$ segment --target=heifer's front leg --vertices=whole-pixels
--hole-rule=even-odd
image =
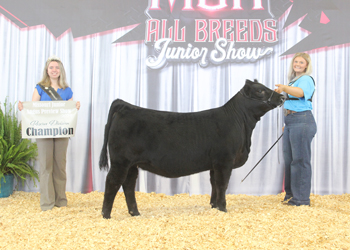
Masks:
[[[216,203],[217,207],[220,211],[227,212],[226,205],[226,198],[225,196],[229,181],[232,170],[231,168],[227,167],[221,167],[223,166],[214,168],[214,174],[216,189]]]
[[[127,170],[121,170],[115,165],[111,165],[111,168],[106,178],[105,190],[102,211],[103,218],[107,219],[111,218],[110,214],[112,209],[115,197],[122,184],[125,180],[127,174]]]
[[[128,208],[129,214],[133,216],[137,216],[141,214],[139,212],[138,210],[135,195],[135,190],[136,180],[138,176],[138,171],[137,167],[133,167],[129,169],[127,177],[122,186],[124,191],[124,196],[125,194],[126,201]]]
[[[215,178],[214,170],[210,170],[210,181],[212,188],[210,203],[210,204],[212,207],[213,208],[217,208],[217,189],[216,185]]]

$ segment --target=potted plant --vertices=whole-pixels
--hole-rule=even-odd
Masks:
[[[39,181],[38,171],[34,170],[34,161],[38,154],[37,145],[28,139],[22,139],[21,132],[21,123],[18,123],[14,105],[9,104],[6,97],[4,105],[4,113],[0,102],[0,197],[7,197],[13,193],[13,178],[17,181],[21,180],[23,186],[25,181],[28,177],[34,181],[34,185],[36,186],[36,180]]]

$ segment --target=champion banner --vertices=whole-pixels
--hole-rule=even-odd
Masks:
[[[37,102],[23,102],[22,121],[22,138],[48,138],[69,137],[73,137],[75,134],[77,120],[77,116],[76,101],[39,101]]]

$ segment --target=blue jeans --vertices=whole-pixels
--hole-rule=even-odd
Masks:
[[[289,200],[289,203],[293,205],[310,205],[311,179],[312,172],[311,167],[311,142],[316,133],[317,129],[315,120],[311,111],[304,111],[290,114],[285,117],[285,125],[283,139],[283,150],[285,165],[285,189],[286,195],[284,201]]]

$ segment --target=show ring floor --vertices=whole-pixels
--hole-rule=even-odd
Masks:
[[[235,195],[227,195],[227,214],[210,208],[209,201],[210,195],[193,195],[183,194],[172,196],[161,194],[136,192],[140,216],[132,217],[128,214],[123,193],[118,193],[115,200],[110,220],[102,219],[101,212],[103,197],[103,192],[92,192],[88,194],[73,193],[67,192],[68,207],[57,208],[44,212],[40,210],[39,201],[40,193],[15,192],[12,196],[0,199],[0,249],[126,249],[201,249],[205,250],[232,249],[350,249],[350,194],[336,195],[311,195],[311,206],[303,206],[297,207],[285,206],[280,202],[285,194],[261,196]]]

